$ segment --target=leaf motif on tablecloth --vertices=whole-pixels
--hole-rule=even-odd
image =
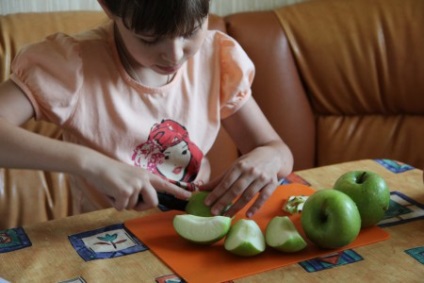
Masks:
[[[104,236],[102,236],[96,237],[100,240],[108,242],[112,242],[115,241],[118,236],[118,234],[116,233],[114,234],[107,234]]]
[[[112,245],[116,250],[118,244],[124,243],[128,241],[127,239],[123,239],[116,241],[116,240],[118,237],[118,233],[114,233],[116,234],[106,234],[105,236],[101,236],[97,237],[102,242],[96,242],[92,244],[95,245]]]

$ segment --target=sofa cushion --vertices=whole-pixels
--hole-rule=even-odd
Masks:
[[[363,158],[389,158],[398,160],[420,168],[424,166],[424,97],[424,39],[423,35],[424,19],[424,1],[420,0],[319,0],[305,2],[278,10],[277,13],[292,50],[298,70],[316,117],[316,165],[323,165]]]
[[[294,170],[299,170],[315,166],[315,128],[314,117],[305,92],[291,52],[289,43],[283,31],[276,15],[273,11],[264,11],[262,12],[249,12],[233,14],[226,17],[227,27],[227,33],[240,43],[254,63],[256,68],[256,74],[252,86],[252,92],[255,99],[274,128],[291,149],[294,157]]]

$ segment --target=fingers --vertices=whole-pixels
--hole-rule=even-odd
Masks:
[[[249,208],[246,213],[246,216],[250,218],[260,209],[273,193],[278,184],[278,179],[272,180],[261,178],[256,178],[249,174],[245,174],[240,176],[234,175],[233,176],[229,175],[213,190],[205,200],[205,204],[211,206],[211,210],[212,214],[217,215],[221,214],[224,209],[230,204],[233,203],[229,209],[224,214],[228,216],[233,216],[243,208],[257,196],[257,198]]]
[[[260,209],[271,196],[272,194],[275,190],[277,186],[277,184],[271,183],[273,184],[269,184],[262,189],[257,198],[247,211],[246,216],[250,218],[251,217]]]
[[[237,179],[239,175],[234,172],[230,173],[232,174],[228,173],[222,177],[216,179],[200,187],[200,190],[211,190],[211,191],[205,201],[206,206],[211,206],[223,197],[229,188],[231,188],[233,184]],[[233,199],[228,195],[227,198],[230,204]],[[214,207],[215,211],[219,214],[219,207]],[[212,211],[213,215],[215,213]]]
[[[142,203],[144,199],[144,197],[142,195],[142,190],[140,193],[136,192],[131,195],[127,204],[126,209],[128,210],[132,209],[136,207],[140,201],[140,199]]]
[[[126,192],[121,192],[121,194],[114,197],[108,197],[108,198],[111,202],[111,203],[116,210],[121,211],[125,209],[130,210],[137,206],[139,202],[141,192],[140,194],[138,190],[137,191],[130,195]],[[143,199],[143,198],[144,197],[140,198]],[[145,203],[144,200],[143,203]]]
[[[126,209],[128,201],[128,199],[127,197],[117,196],[115,197],[111,197],[110,199],[112,200],[114,208],[119,211]]]
[[[137,201],[135,206],[134,209],[138,211],[146,210],[154,207],[158,206],[158,199],[156,191],[152,186],[148,185],[146,185],[146,187],[140,191],[139,197],[137,194]]]
[[[154,187],[156,191],[166,193],[174,196],[179,199],[187,200],[191,196],[191,192],[190,192],[179,187],[165,180],[158,176],[152,176],[151,181],[152,186]]]
[[[124,186],[128,189],[116,191],[114,195],[109,197],[112,205],[119,211],[126,209],[129,210],[134,209],[139,211],[144,210],[158,206],[158,199],[157,192],[162,192],[173,196],[179,199],[186,200],[191,196],[191,192],[185,190],[175,185],[160,177],[153,174],[149,174],[139,177],[138,182],[133,182],[132,184]]]
[[[205,204],[211,207],[211,211],[213,215],[218,215],[230,204],[232,204],[230,209],[224,215],[233,216],[237,212],[252,198],[253,198],[257,191],[251,184],[254,181],[251,175],[247,174],[246,176],[238,175],[235,171],[224,178],[209,195],[205,200]],[[232,202],[236,199],[239,199],[234,203]]]
[[[186,200],[191,196],[191,192],[185,190],[157,176],[152,176],[150,182],[151,185],[147,188],[141,190],[140,194],[141,198],[138,199],[138,203],[134,209],[139,211],[147,209],[158,206],[158,197],[157,193],[159,192],[174,196],[179,199]]]
[[[208,183],[200,185],[199,188],[200,191],[211,191],[216,188],[221,181],[222,180],[222,176],[218,178],[216,178],[213,180],[208,182]],[[212,199],[211,200],[213,203]]]
[[[263,184],[259,182],[252,182],[240,196],[233,204],[227,212],[226,214],[230,215],[228,216],[232,216],[234,215],[250,202],[257,194],[262,188]],[[246,214],[247,218],[253,216],[253,214],[250,215]]]

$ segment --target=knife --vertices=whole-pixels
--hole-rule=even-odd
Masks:
[[[179,199],[172,195],[165,193],[161,192],[157,192],[157,195],[159,203],[158,207],[163,211],[170,210],[176,210],[185,211],[186,206],[188,202],[189,201],[185,200]],[[138,199],[138,202],[142,202],[144,198],[140,195]]]

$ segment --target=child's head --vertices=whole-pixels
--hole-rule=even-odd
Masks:
[[[100,0],[114,16],[121,18],[126,28],[136,33],[147,33],[154,34],[158,36],[182,36],[190,33],[205,20],[209,12],[209,4],[210,0]]]

